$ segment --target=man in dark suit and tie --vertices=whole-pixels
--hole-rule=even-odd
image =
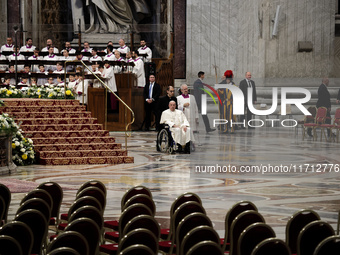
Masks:
[[[328,78],[324,78],[322,79],[322,83],[319,87],[318,92],[318,100],[316,106],[317,108],[322,107],[328,108],[327,109],[327,117],[325,121],[326,124],[331,124],[331,114],[330,116],[331,108],[331,97],[327,87],[328,87],[329,83],[329,79]],[[327,129],[328,136],[330,136],[330,129]],[[310,130],[308,130],[308,135],[311,136]]]
[[[247,115],[247,120],[246,125],[248,125],[247,123],[248,121],[252,119],[252,114],[249,109],[248,106],[248,88],[252,88],[252,98],[253,104],[255,104],[257,100],[256,90],[255,83],[251,78],[252,77],[251,72],[246,72],[245,77],[245,79],[240,82],[240,86],[239,87],[242,91],[244,95],[245,105],[245,111]],[[245,118],[245,115],[241,115],[241,122],[243,122]],[[254,127],[249,127],[249,125],[248,128],[252,128]],[[244,126],[240,126],[243,127],[244,129]]]
[[[158,100],[161,93],[161,88],[159,84],[155,82],[155,74],[154,76],[153,74],[149,76],[149,83],[146,84],[144,88],[143,94],[145,103],[144,102],[145,108],[145,130],[148,131],[150,127],[151,123],[151,113],[153,113],[155,117],[156,126],[156,130],[159,130],[159,114],[157,114],[157,110]]]
[[[199,72],[198,73],[198,78],[194,83],[193,85],[194,93],[193,92],[197,105],[199,114],[200,112],[201,114],[201,95],[204,94],[204,91],[202,90],[204,86],[203,81],[205,73],[201,71]],[[207,134],[209,132],[215,131],[215,129],[210,127],[209,119],[208,119],[207,115],[202,115],[203,120]]]

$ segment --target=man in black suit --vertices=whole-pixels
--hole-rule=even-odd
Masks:
[[[331,118],[330,114],[331,110],[331,99],[330,94],[328,90],[329,80],[328,78],[324,78],[322,79],[322,83],[319,87],[318,92],[318,100],[316,106],[317,108],[322,107],[328,108],[327,109],[327,117],[325,121],[326,124],[331,124]],[[327,129],[328,136],[330,136],[330,129]],[[307,134],[311,136],[310,131],[309,129]]]
[[[252,114],[249,109],[248,104],[248,88],[252,88],[252,98],[253,104],[255,104],[257,100],[256,89],[255,82],[250,78],[252,77],[251,72],[246,72],[245,77],[245,79],[241,81],[239,87],[242,91],[244,95],[245,105],[245,111],[247,114],[247,122],[252,119]],[[241,122],[243,122],[245,118],[245,115],[241,115]],[[254,127],[249,127],[248,125],[248,128],[252,128]],[[244,126],[240,126],[243,127],[244,129]]]
[[[161,88],[159,84],[155,82],[155,74],[154,76],[153,74],[149,76],[149,83],[146,84],[144,88],[143,94],[145,103],[144,102],[145,108],[145,130],[148,131],[150,127],[151,123],[151,113],[153,113],[155,117],[156,126],[156,130],[159,130],[159,115],[157,111],[158,100],[161,93]]]
[[[169,86],[167,89],[167,95],[159,98],[159,103],[158,108],[160,116],[161,116],[162,112],[165,110],[169,109],[169,102],[171,101],[175,101],[176,103],[176,110],[178,107],[177,103],[177,99],[174,95],[175,90],[173,86]]]
[[[204,94],[204,91],[202,90],[204,87],[203,81],[204,77],[204,73],[205,72],[202,71],[198,72],[198,78],[194,83],[193,85],[194,93],[193,92],[197,105],[199,114],[200,112],[201,114],[201,95]],[[211,128],[210,125],[207,115],[202,115],[203,120],[207,134],[209,132],[215,131],[215,129]]]

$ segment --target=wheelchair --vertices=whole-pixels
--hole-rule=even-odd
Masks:
[[[174,140],[173,140],[170,129],[168,125],[163,125],[163,126],[159,132],[158,131],[156,145],[157,151],[159,151],[165,153],[173,154],[177,151],[178,147]]]

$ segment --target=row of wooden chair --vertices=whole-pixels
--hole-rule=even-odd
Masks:
[[[308,110],[312,115],[306,115],[304,121],[297,123],[303,126],[303,134],[302,139],[304,140],[306,133],[310,128],[313,136],[313,140],[317,140],[318,135],[317,134],[317,129],[321,129],[320,140],[321,142],[324,135],[326,141],[335,141],[339,142],[340,122],[340,108],[337,108],[334,116],[333,123],[327,125],[326,120],[330,117],[327,117],[327,113],[328,109],[324,107],[318,107],[320,108],[313,107],[309,107]],[[326,134],[327,130],[330,135],[329,138]]]

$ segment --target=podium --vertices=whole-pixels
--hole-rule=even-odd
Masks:
[[[112,113],[110,110],[110,105],[106,105],[109,100],[106,99],[105,90],[107,89],[101,88],[92,88],[88,87],[88,110],[91,111],[93,117],[98,118],[98,123],[103,124],[105,129],[105,107],[108,110],[107,115],[107,122],[106,129],[110,131],[125,131],[126,123],[131,122],[132,118],[132,114],[123,104],[118,101],[118,107]],[[137,78],[135,74],[120,73],[122,74],[115,74],[116,83],[117,87],[117,95],[133,110],[135,115],[135,119],[134,123],[130,126],[129,130],[139,130],[143,122],[144,118],[144,107],[143,88],[137,88]],[[107,93],[107,97],[110,98],[111,93]],[[126,121],[125,118],[125,110],[126,112]]]
[[[93,88],[89,87],[88,90],[88,111],[92,112],[92,117],[97,118],[98,122],[98,124],[103,124],[103,125],[105,129],[105,121],[106,115],[105,117],[106,99],[106,89],[102,88]]]

